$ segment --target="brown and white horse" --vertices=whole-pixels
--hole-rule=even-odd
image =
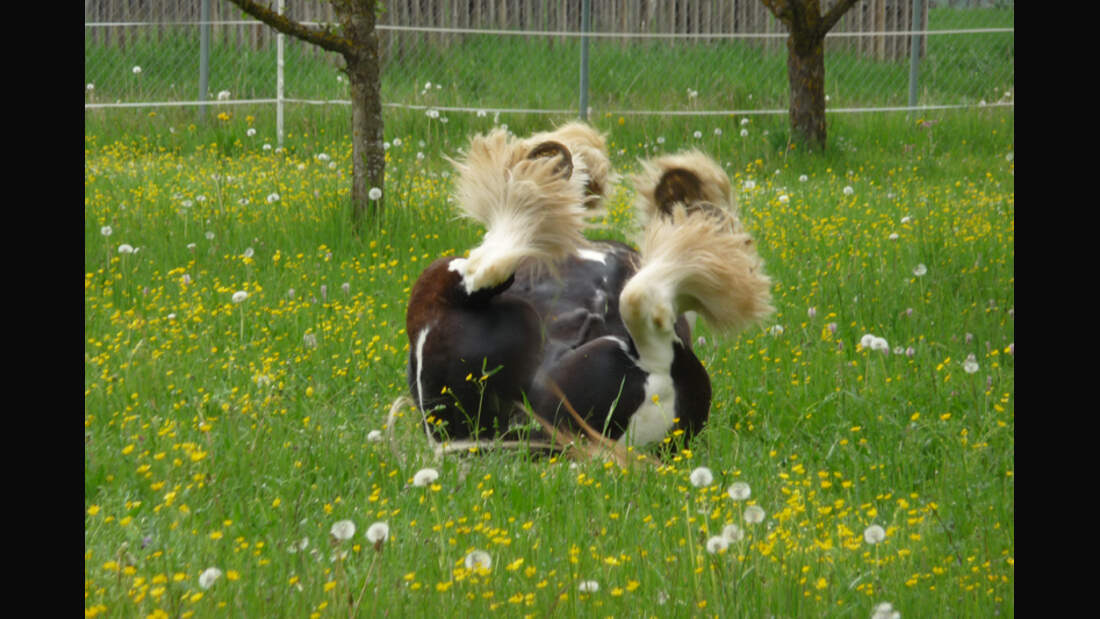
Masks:
[[[685,314],[699,314],[716,329],[741,329],[771,312],[770,285],[752,241],[736,217],[728,176],[702,153],[685,153],[644,162],[634,180],[643,232],[637,249],[615,241],[591,241],[582,234],[613,182],[603,137],[582,123],[571,123],[555,131],[520,140],[500,130],[472,139],[463,159],[457,161],[456,200],[465,214],[486,226],[485,237],[465,258],[439,258],[424,271],[411,291],[406,324],[410,345],[408,384],[430,440],[440,449],[474,443],[518,439],[513,428],[527,425],[533,413],[546,429],[527,438],[534,443],[560,428],[568,435],[584,429],[623,445],[648,445],[662,440],[671,430],[682,429],[686,440],[702,429],[710,413],[710,378],[691,348],[691,325]]]

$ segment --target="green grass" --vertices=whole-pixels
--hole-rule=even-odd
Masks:
[[[578,106],[580,40],[573,38],[479,35],[444,36],[419,33],[383,34],[383,101],[408,105],[569,110]],[[622,41],[597,37],[590,41],[589,103],[598,114],[605,110],[785,109],[787,100],[786,51],[783,40],[753,41],[734,39],[703,41],[636,40]],[[86,96],[87,102],[192,101],[198,97],[198,38],[193,28],[134,29],[125,45],[104,43],[94,36],[121,35],[117,30],[89,34],[85,40],[85,82],[95,86]],[[967,104],[997,101],[1014,88],[1014,36],[1012,32],[929,36],[920,67],[920,105]],[[904,105],[908,103],[909,58],[887,61],[846,50],[856,39],[842,38],[830,41],[826,55],[827,89],[832,107],[875,107]],[[274,44],[260,50],[234,39],[238,30],[230,28],[225,36],[216,31],[211,42],[209,94],[228,89],[234,99],[275,98],[276,68]],[[286,97],[313,100],[348,100],[348,85],[338,68],[342,59],[289,37],[286,46]],[[1014,11],[934,9],[929,13],[929,29],[1012,27]],[[131,73],[134,66],[142,67],[140,75]]]
[[[813,155],[788,148],[784,117],[684,119],[598,117],[619,172],[630,173],[639,157],[700,145],[726,166],[774,284],[775,318],[740,335],[720,336],[699,325],[700,352],[715,385],[711,421],[686,451],[657,467],[537,460],[519,452],[433,459],[409,409],[397,420],[392,443],[368,440],[405,387],[404,307],[413,281],[432,258],[461,254],[479,241],[480,228],[455,216],[444,154],[454,154],[472,132],[490,129],[494,119],[454,114],[445,125],[414,112],[387,111],[387,217],[361,240],[349,232],[350,149],[346,108],[291,108],[284,152],[276,152],[271,109],[234,108],[199,123],[193,111],[93,111],[85,116],[85,600],[86,616],[348,616],[400,616],[867,616],[885,600],[906,616],[1014,616],[1014,123],[1012,109],[942,113],[920,120],[902,115],[830,115],[829,150]],[[603,235],[630,239],[630,187],[625,182],[612,199]],[[742,524],[747,536],[720,554],[708,554],[705,542],[729,523]],[[500,121],[521,134],[548,126],[545,116],[503,115]],[[363,534],[373,521],[388,521],[391,536],[377,553]],[[487,574],[466,569],[462,560],[473,549],[487,550],[494,562]],[[856,346],[868,332],[903,352],[873,353]],[[330,527],[347,518],[358,527],[351,541],[331,540]],[[713,469],[715,483],[696,489],[687,479],[698,465]],[[412,475],[427,465],[440,470],[434,486],[414,487]],[[735,503],[725,491],[737,479],[751,484],[751,499]],[[886,541],[870,546],[862,535],[874,523],[886,529]],[[746,503],[766,510],[763,524],[743,522]],[[211,566],[225,573],[207,590],[198,577]],[[962,362],[973,353],[979,370],[968,374]],[[598,581],[598,592],[580,592],[580,581]]]

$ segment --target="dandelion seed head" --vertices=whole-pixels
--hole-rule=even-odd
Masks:
[[[371,200],[378,200],[382,195],[382,190],[377,187],[372,187],[368,192],[368,198]]]
[[[704,487],[708,486],[713,482],[714,478],[712,471],[706,467],[698,467],[691,472],[689,479],[693,486],[698,487]]]
[[[232,296],[232,301],[235,305],[243,302],[248,298],[248,294],[245,290],[241,290],[235,292]]]
[[[134,247],[128,244],[123,243],[119,245],[118,249],[118,253],[125,255],[133,254],[135,251]]]
[[[900,619],[900,612],[896,611],[889,602],[882,602],[874,607],[871,617],[871,619]]]
[[[464,564],[467,569],[474,570],[491,570],[492,562],[491,556],[487,552],[480,550],[474,550],[467,554],[464,560]]]
[[[735,501],[741,501],[750,498],[751,494],[751,489],[748,483],[740,481],[734,483],[728,488],[727,492],[730,498]]]
[[[863,535],[866,543],[874,545],[883,541],[886,536],[886,532],[880,525],[874,524],[866,528]]]
[[[439,478],[439,472],[433,468],[425,468],[415,472],[413,479],[413,485],[417,487],[422,487],[430,485]]]
[[[977,361],[974,353],[970,353],[967,357],[963,363],[964,370],[967,374],[971,374],[976,373],[979,369],[979,365]]]
[[[746,508],[743,515],[746,523],[751,524],[757,524],[763,521],[766,515],[764,509],[756,505],[751,505]]]
[[[919,263],[913,270],[913,274],[918,277],[924,276],[927,272],[927,267],[923,263]]]
[[[377,544],[387,541],[389,534],[388,522],[379,521],[374,523],[369,526],[365,534],[366,539],[373,544]]]
[[[737,525],[732,523],[725,526],[722,531],[722,536],[730,542],[738,542],[744,539],[744,531]]]
[[[344,541],[351,538],[355,532],[355,524],[350,520],[340,520],[333,524],[330,530],[332,537],[339,541]]]
[[[579,583],[578,586],[578,590],[583,593],[594,593],[599,591],[600,587],[598,582],[594,580],[587,580]]]
[[[209,567],[200,574],[198,583],[199,582],[199,587],[205,590],[210,589],[213,585],[223,574],[222,570],[216,567]]]
[[[706,543],[706,549],[709,554],[716,554],[724,551],[728,548],[730,541],[725,536],[720,535],[718,536],[713,536],[708,539]]]

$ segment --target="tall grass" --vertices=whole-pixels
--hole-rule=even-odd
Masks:
[[[574,38],[486,35],[444,35],[407,32],[384,33],[382,95],[384,101],[409,105],[566,110],[576,108],[581,40]],[[787,101],[786,50],[783,40],[700,39],[680,40],[591,38],[589,101],[594,110],[739,109],[784,109]],[[198,97],[199,40],[193,27],[136,28],[125,45],[106,45],[90,35],[85,38],[85,81],[94,87],[85,95],[89,102],[192,101]],[[999,100],[1014,84],[1014,38],[1012,32],[928,36],[920,63],[920,104],[964,104]],[[853,38],[831,39],[826,54],[827,88],[833,107],[877,107],[908,103],[909,59],[886,61],[852,51]],[[215,35],[210,50],[209,98],[224,89],[236,100],[276,97],[275,46],[259,49]],[[339,69],[343,59],[289,37],[286,44],[286,97],[311,100],[348,100],[348,82]],[[1013,26],[1014,11],[930,9],[929,28],[933,30]]]
[[[109,119],[88,118],[85,142],[85,609],[88,616],[397,616],[502,614],[506,616],[870,616],[875,605],[887,601],[904,616],[1014,616],[1014,135],[1012,111],[985,110],[919,119],[899,115],[831,116],[829,150],[812,155],[788,148],[783,119],[595,119],[609,135],[615,167],[628,174],[638,158],[698,145],[725,164],[775,285],[775,319],[738,336],[719,337],[700,324],[697,348],[715,384],[711,424],[687,449],[658,466],[538,459],[522,453],[487,453],[434,460],[416,426],[417,412],[403,408],[393,428],[383,427],[392,401],[406,391],[404,309],[411,284],[431,259],[464,253],[482,233],[448,203],[450,176],[439,155],[455,153],[470,133],[493,127],[493,118],[454,115],[446,125],[416,112],[387,112],[386,218],[361,239],[349,234],[350,151],[344,109],[293,114],[284,151],[276,150],[268,111],[235,109],[201,124],[164,112],[112,111]],[[603,236],[631,239],[630,187],[624,184],[611,200]],[[728,524],[739,524],[745,536],[715,555],[706,546]],[[545,117],[506,116],[498,119],[520,133],[547,126]],[[389,523],[390,537],[376,549],[363,533],[376,520]],[[490,553],[489,570],[468,569],[464,558],[475,549]],[[329,535],[334,522],[353,520],[357,532],[346,542]],[[689,474],[700,465],[712,469],[715,482],[695,488]],[[418,469],[438,468],[439,480],[422,487],[411,484]],[[865,333],[887,339],[889,354],[861,347]],[[751,497],[737,502],[726,491],[737,480],[750,484]],[[873,545],[863,537],[871,525],[882,526],[886,539]],[[745,522],[747,504],[764,509],[763,522]],[[207,589],[199,576],[212,566],[223,574]]]

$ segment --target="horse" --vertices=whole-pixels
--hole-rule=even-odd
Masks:
[[[614,183],[602,136],[582,122],[521,139],[500,130],[473,137],[463,159],[456,161],[456,200],[463,214],[486,226],[482,242],[465,257],[441,257],[427,267],[412,288],[405,321],[410,344],[408,384],[430,442],[440,451],[487,443],[546,443],[563,431],[567,437],[582,432],[620,447],[652,445],[678,429],[686,442],[701,430],[710,415],[711,388],[708,374],[692,349],[692,321],[698,314],[717,330],[741,330],[771,312],[770,283],[753,243],[737,216],[728,177],[714,161],[696,150],[646,161],[634,179],[637,212],[644,228],[637,248],[615,241],[589,239],[583,234]],[[531,432],[532,416],[539,425]]]

